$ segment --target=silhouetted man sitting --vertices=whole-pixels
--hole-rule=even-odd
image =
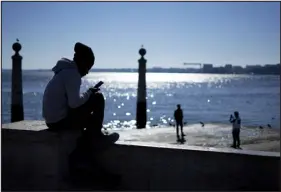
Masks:
[[[95,58],[91,48],[81,43],[76,43],[74,49],[75,52],[73,60],[74,61],[64,58],[58,61],[56,65],[52,69],[54,75],[47,85],[43,97],[43,116],[47,125],[51,130],[74,129],[81,130],[85,136],[92,140],[97,141],[116,142],[120,136],[116,133],[109,135],[104,135],[102,131],[104,115],[105,101],[103,96],[97,88],[90,88],[84,93],[80,95],[81,78],[88,74],[89,71],[94,64]]]
[[[179,103],[177,106],[177,108],[174,113],[174,117],[176,121],[176,128],[177,136],[177,140],[180,141],[179,129],[179,125],[181,128],[181,132],[182,140],[185,135],[183,132],[183,112]]]
[[[74,47],[75,54],[74,55],[73,61],[65,58],[59,60],[52,70],[54,75],[47,85],[43,97],[43,116],[49,129],[55,131],[72,129],[79,130],[83,133],[78,140],[76,149],[69,155],[69,165],[70,173],[84,181],[88,179],[92,183],[98,179],[90,179],[94,176],[83,178],[84,176],[80,177],[78,173],[81,173],[81,165],[84,171],[91,171],[86,174],[96,174],[98,178],[104,181],[108,181],[110,184],[118,182],[118,177],[109,173],[103,168],[96,155],[101,148],[104,148],[114,143],[119,139],[119,135],[115,133],[108,135],[104,135],[102,131],[104,116],[105,100],[98,88],[91,87],[87,91],[80,95],[81,78],[88,74],[89,71],[94,64],[95,58],[91,48],[81,43],[76,43]]]

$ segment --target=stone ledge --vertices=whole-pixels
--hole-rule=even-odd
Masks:
[[[280,158],[280,153],[278,152],[255,151],[247,150],[240,150],[232,149],[220,148],[208,147],[194,146],[180,145],[167,144],[152,142],[148,142],[130,141],[119,141],[115,144],[122,145],[131,146],[138,147],[136,146],[143,147],[149,147],[160,148],[173,149],[188,150],[195,151],[208,152],[227,153],[241,155],[248,155],[259,156],[276,157]]]
[[[255,151],[251,150],[238,150],[230,148],[219,148],[211,147],[195,146],[187,145],[175,144],[160,142],[148,141],[130,140],[130,133],[132,137],[137,136],[136,134],[137,132],[141,138],[147,133],[150,137],[156,136],[167,130],[169,128],[157,128],[154,130],[149,129],[131,130],[125,130],[115,131],[120,133],[120,140],[116,144],[120,145],[135,146],[150,147],[163,148],[174,149],[189,150],[193,150],[205,152],[214,152],[227,153],[241,155],[256,155],[274,157],[280,157],[280,152]],[[5,137],[5,139],[18,139],[37,142],[42,142],[60,138],[60,135],[55,132],[49,131],[44,121],[30,121],[26,120],[19,122],[6,124],[2,124],[2,138]],[[68,131],[68,134],[79,134],[79,132],[75,131]],[[22,134],[22,137],[18,136]],[[139,139],[142,140],[142,138]]]
[[[48,129],[44,121],[43,121],[23,120],[25,121],[21,121],[12,123],[2,124],[2,129],[18,130],[27,131],[39,131],[46,130]]]
[[[215,148],[183,145],[179,145],[145,141],[129,141],[121,137],[121,140],[115,145],[100,156],[101,161],[112,172],[122,175],[122,189],[135,190],[279,190],[279,171],[280,153],[265,152]],[[67,163],[69,154],[74,148],[77,134],[71,134],[65,133],[61,136],[57,133],[46,131],[42,122],[36,122],[35,124],[31,121],[24,124],[30,127],[27,129],[20,129],[21,122],[7,126],[3,124],[2,135],[2,185],[4,190],[50,190],[52,191],[64,188],[65,183],[63,178],[67,174]],[[156,130],[132,130],[133,134],[140,133],[149,133],[153,134],[161,132],[161,128]],[[131,134],[130,130],[119,132],[122,136],[126,131],[127,136]],[[65,187],[71,190],[71,185]],[[43,128],[36,128],[38,126]]]

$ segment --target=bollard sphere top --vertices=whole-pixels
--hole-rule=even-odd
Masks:
[[[14,43],[12,47],[15,52],[18,53],[21,49],[22,48],[20,43],[17,41],[18,42]]]
[[[142,47],[139,51],[139,53],[142,57],[146,54],[146,50]]]

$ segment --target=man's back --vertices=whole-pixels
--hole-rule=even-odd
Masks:
[[[67,107],[67,100],[65,92],[65,90],[61,88],[65,87],[64,86],[62,77],[60,76],[55,75],[49,82],[46,87],[43,97],[43,112],[42,110],[43,116],[47,123],[51,123],[56,122],[60,120],[66,116],[67,112],[66,105]]]
[[[178,108],[179,109],[175,110],[174,116],[176,120],[182,120],[183,118],[183,114],[182,109]]]
[[[43,98],[43,109],[42,113],[44,118],[47,123],[52,123],[57,122],[61,120],[67,116],[68,110],[72,106],[76,107],[82,104],[83,101],[79,98],[80,91],[81,77],[76,67],[74,62],[66,59],[62,59],[57,62],[56,66],[52,69],[55,74],[49,82],[46,87]],[[82,99],[85,100],[88,98]]]

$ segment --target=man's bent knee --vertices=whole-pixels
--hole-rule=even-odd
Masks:
[[[104,97],[102,93],[98,92],[97,92],[93,94],[96,99],[103,100],[104,102]]]
[[[105,101],[103,94],[99,92],[98,92],[94,94],[94,97],[97,102],[99,102],[104,103]]]
[[[105,100],[103,94],[98,92],[96,93],[95,93],[91,96],[92,102],[93,102],[95,107],[102,108],[104,108],[105,104]]]

